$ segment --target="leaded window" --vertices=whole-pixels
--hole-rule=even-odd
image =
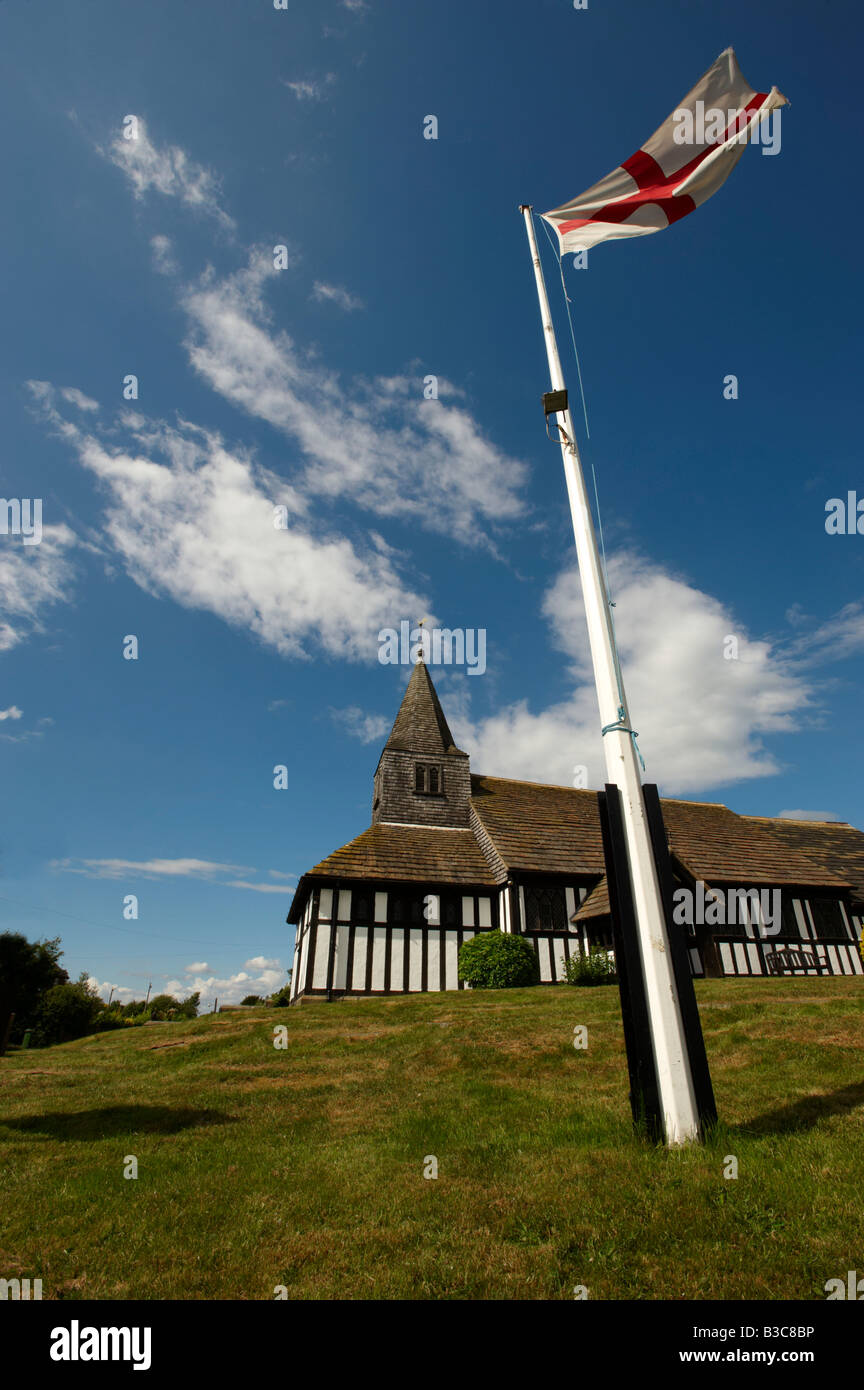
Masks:
[[[568,931],[569,927],[565,892],[564,888],[531,886],[524,889],[524,894],[527,931]]]

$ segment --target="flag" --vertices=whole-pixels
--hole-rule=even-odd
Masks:
[[[726,49],[641,149],[603,179],[571,201],[542,215],[558,233],[560,253],[583,251],[605,240],[644,235],[663,229],[695,209],[717,191],[737,163],[752,132],[774,110],[787,102],[775,86],[768,92],[756,92],[745,82],[732,47]]]

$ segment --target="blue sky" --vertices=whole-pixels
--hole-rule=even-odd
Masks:
[[[864,646],[864,537],[826,535],[825,502],[859,487],[859,186],[840,197],[856,164],[859,10],[850,4],[700,4],[486,0],[287,0],[213,0],[207,5],[56,0],[49,8],[9,0],[0,7],[0,109],[6,132],[2,233],[9,276],[1,361],[4,497],[43,499],[42,543],[0,535],[0,755],[4,787],[0,905],[3,927],[63,938],[67,967],[134,996],[169,986],[225,1001],[273,988],[290,962],[294,934],[283,922],[297,876],[368,825],[372,773],[409,671],[377,661],[379,629],[422,617],[487,634],[487,671],[433,671],[454,731],[477,771],[569,784],[577,763],[602,780],[601,753],[559,453],[545,438],[539,397],[549,385],[519,202],[544,210],[575,196],[635,151],[728,43],[754,87],[779,86],[789,100],[775,157],[749,147],[726,185],[706,206],[660,235],[594,248],[586,270],[566,268],[592,432],[582,458],[596,469],[627,689],[649,776],[665,793],[721,801],[745,813],[818,812],[864,825],[857,729]],[[577,385],[554,256],[540,233],[572,397]],[[125,895],[139,897],[138,920],[123,919]],[[439,378],[439,400],[422,399],[427,375]],[[438,116],[438,140],[422,138],[426,115]],[[738,638],[738,661],[722,659],[726,636]],[[739,399],[723,399],[728,373],[739,378]],[[128,634],[139,638],[138,660],[122,658]],[[126,116],[138,118],[138,140],[123,140]],[[127,375],[138,376],[138,399],[122,396]],[[272,527],[274,505],[287,507],[285,530]]]

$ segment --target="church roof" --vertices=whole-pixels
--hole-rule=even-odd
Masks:
[[[472,828],[442,828],[381,820],[319,863],[300,880],[287,920],[296,923],[312,882],[334,879],[486,886],[501,884],[513,873],[596,880],[576,919],[608,911],[604,858],[596,791],[472,774],[470,778]],[[838,822],[808,822],[737,815],[723,804],[662,799],[662,808],[669,844],[683,875],[712,884],[820,888],[835,893],[851,888],[854,901],[864,901],[864,833]],[[385,749],[428,757],[468,756],[457,749],[425,664],[415,664]]]
[[[425,663],[419,662],[414,667],[385,748],[431,756],[440,756],[447,753],[462,753],[456,746]]]
[[[605,866],[595,792],[472,774],[472,806],[508,869],[542,873],[581,875],[603,874]]]
[[[494,886],[496,880],[471,830],[378,823],[315,866],[308,877],[334,877],[405,881],[445,882]]]
[[[776,823],[738,815],[722,804],[661,799],[664,821],[671,850],[695,878],[716,883],[825,886],[839,889],[851,885],[850,867],[839,852],[832,866],[813,838],[801,837],[800,844],[773,832]],[[605,869],[596,792],[492,777],[472,776],[472,805],[507,868],[535,873],[603,874]],[[860,835],[861,868],[864,874],[864,835]]]
[[[852,884],[855,900],[864,901],[864,833],[845,822],[807,821],[784,818],[747,817],[740,818],[756,826],[764,826],[771,834],[773,839],[782,841],[795,853],[803,852],[810,859],[815,859]]]

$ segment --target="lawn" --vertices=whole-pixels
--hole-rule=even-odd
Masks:
[[[599,1299],[824,1299],[825,1281],[864,1268],[864,979],[707,980],[696,987],[721,1122],[707,1146],[666,1152],[632,1133],[617,989],[557,987],[363,1000],[207,1016],[192,1022],[156,1024],[0,1058],[0,1277],[41,1278],[44,1298],[270,1299],[281,1285],[289,1298],[572,1299],[579,1284]],[[573,1028],[588,1027],[588,1050],[573,1048]],[[738,1158],[738,1179],[724,1178],[727,1154]],[[274,1024],[287,1028],[287,1046],[274,1048]],[[138,1179],[123,1177],[129,1155],[138,1159]]]

